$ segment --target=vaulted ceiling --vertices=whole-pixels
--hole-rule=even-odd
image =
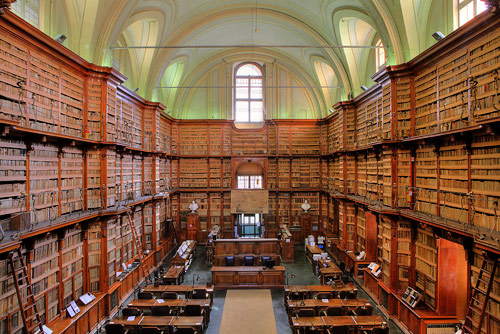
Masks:
[[[125,85],[131,89],[138,88],[138,94],[148,99],[162,102],[175,116],[183,118],[230,118],[230,112],[221,107],[228,98],[223,92],[232,81],[230,74],[234,64],[243,61],[255,61],[268,66],[266,73],[266,85],[280,89],[287,87],[307,87],[300,93],[292,92],[290,96],[302,96],[305,105],[293,108],[282,103],[271,117],[282,118],[317,118],[326,115],[330,106],[351,93],[357,95],[362,91],[360,87],[373,85],[371,77],[375,72],[375,48],[317,47],[322,46],[355,46],[372,47],[380,39],[386,48],[387,65],[398,64],[409,60],[433,44],[432,33],[439,30],[446,34],[453,30],[453,0],[253,0],[249,1],[221,0],[40,0],[42,8],[39,28],[53,38],[62,33],[68,37],[63,44],[90,62],[117,68],[129,78]],[[195,99],[218,101],[214,107],[193,103]],[[198,113],[197,108],[209,109]],[[152,48],[129,48],[139,46]]]

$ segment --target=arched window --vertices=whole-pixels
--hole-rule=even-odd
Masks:
[[[234,82],[235,80],[234,97],[235,104],[234,107],[235,113],[234,118],[236,122],[263,122],[263,73],[261,67],[254,63],[244,63],[237,67],[235,71]]]
[[[385,66],[386,61],[386,57],[384,45],[383,45],[381,40],[379,39],[376,44],[376,46],[379,48],[376,48],[376,71],[378,71],[384,66]]]
[[[456,0],[456,8],[458,11],[458,26],[461,26],[488,8],[484,1],[476,0]]]

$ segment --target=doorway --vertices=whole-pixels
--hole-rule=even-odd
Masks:
[[[264,229],[261,223],[262,214],[239,214],[237,217],[237,222],[235,234],[235,238],[258,238],[262,236]]]

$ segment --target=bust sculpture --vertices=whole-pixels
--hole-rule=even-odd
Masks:
[[[304,202],[301,206],[301,207],[304,211],[305,212],[307,213],[311,206],[310,205],[307,200],[304,200]]]
[[[197,204],[194,200],[190,203],[189,208],[191,211],[191,213],[196,213],[196,210],[198,209],[198,205]]]

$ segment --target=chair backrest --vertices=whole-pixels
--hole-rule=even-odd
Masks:
[[[178,334],[195,334],[197,333],[195,329],[191,328],[176,328],[175,332],[173,333]]]
[[[295,292],[291,292],[289,295],[289,299],[292,300],[301,300],[303,299],[303,295],[300,293],[296,291]]]
[[[142,292],[138,293],[138,299],[153,299],[153,294],[150,292]]]
[[[338,292],[338,297],[341,299],[346,299],[347,297],[348,291],[342,290]]]
[[[389,332],[389,327],[384,327],[386,328],[374,328],[371,332],[371,334],[388,334]]]
[[[107,334],[123,334],[126,332],[125,327],[121,324],[107,324],[106,323],[105,328]]]
[[[171,310],[169,306],[157,306],[152,308],[152,315],[155,316],[167,316],[171,315]]]
[[[344,326],[337,326],[333,327],[333,333],[336,334],[349,334],[350,327],[346,325]]]
[[[138,316],[142,315],[142,311],[136,308],[123,308],[122,311],[122,315],[125,316]]]
[[[327,316],[341,316],[343,315],[343,311],[342,307],[330,307],[328,308],[327,308],[325,312],[326,312]]]
[[[261,260],[262,265],[264,265],[266,262],[271,260],[271,256],[263,256],[262,255]]]
[[[353,290],[352,290],[348,292],[346,296],[346,299],[356,299],[357,295],[357,293]]]
[[[235,266],[235,257],[233,256],[226,256],[225,261],[225,265],[228,266]]]
[[[348,275],[351,277],[352,277],[354,276],[355,268],[354,266],[350,268]]]
[[[319,293],[316,297],[318,299],[331,299],[332,297],[331,293],[327,292],[321,292],[323,293]]]
[[[342,261],[341,263],[340,261],[339,268],[343,273],[345,270],[346,266],[345,262]]]
[[[172,300],[173,299],[177,299],[178,297],[177,293],[173,292],[163,292],[162,295],[162,299]]]
[[[207,290],[203,289],[194,289],[192,295],[192,299],[208,299],[209,297]]]
[[[315,309],[303,308],[298,310],[297,315],[299,317],[313,317],[317,314],[315,314]]]
[[[365,305],[361,307],[358,307],[356,310],[357,315],[364,316],[369,315],[373,315],[373,306],[369,304],[370,305]]]
[[[252,256],[245,256],[244,259],[244,265],[247,266],[254,266],[254,257]]]
[[[141,334],[158,334],[162,333],[162,330],[159,329],[154,327],[152,328],[148,328],[146,327],[141,329]]]
[[[202,309],[200,305],[186,305],[184,309],[184,316],[201,316],[202,314]]]

